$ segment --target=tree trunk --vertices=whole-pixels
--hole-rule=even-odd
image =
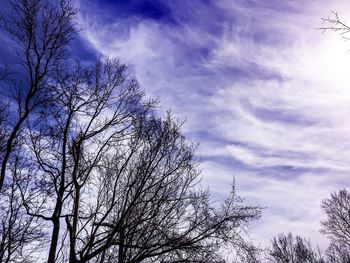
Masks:
[[[120,235],[120,243],[118,253],[118,263],[124,263],[125,259],[124,261],[124,235],[123,230],[121,230]]]
[[[60,226],[60,222],[59,218],[54,218],[53,221],[53,228],[51,240],[50,248],[49,252],[48,263],[55,263],[56,256],[56,252],[59,236]]]

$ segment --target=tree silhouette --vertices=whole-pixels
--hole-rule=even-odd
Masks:
[[[10,1],[11,11],[1,19],[2,26],[9,34],[16,45],[17,59],[13,64],[19,64],[22,68],[22,73],[25,79],[21,82],[17,81],[16,86],[5,86],[3,92],[7,93],[12,99],[11,102],[16,109],[16,112],[12,112],[11,117],[12,121],[6,124],[10,126],[7,133],[5,147],[1,156],[0,179],[0,191],[2,190],[7,171],[7,166],[11,156],[16,139],[19,137],[24,124],[30,115],[49,102],[50,98],[49,80],[55,69],[65,59],[65,48],[76,29],[76,27],[72,20],[76,12],[69,0],[61,0],[57,2],[37,0],[21,0],[19,1]],[[2,78],[7,74],[2,73]]]
[[[294,237],[290,232],[288,235],[281,234],[273,238],[272,242],[272,246],[268,252],[268,262],[271,263],[324,263],[325,261],[320,254],[320,251],[313,249],[309,241],[304,239],[299,236]]]
[[[212,203],[208,190],[200,188],[200,175],[194,155],[196,145],[186,140],[181,131],[181,123],[169,114],[161,118],[156,115],[156,101],[146,101],[137,81],[131,77],[125,66],[118,61],[104,58],[85,66],[71,63],[65,49],[77,27],[73,20],[76,11],[70,1],[21,0],[11,2],[12,11],[4,20],[4,27],[14,39],[25,79],[25,85],[14,87],[15,92],[10,92],[10,84],[3,79],[1,101],[5,101],[0,117],[1,171],[0,175],[1,203],[0,255],[3,262],[84,262],[223,262],[223,247],[251,253],[252,247],[243,237],[247,224],[260,215],[260,208],[244,205],[243,200],[237,196],[234,185],[230,194],[220,203]]]
[[[330,259],[330,262],[350,262],[350,195],[347,190],[344,189],[336,193],[331,194],[331,198],[327,199],[322,202],[322,208],[327,216],[326,220],[322,222],[322,228],[321,232],[325,234],[330,240],[331,244],[327,251],[327,254]]]

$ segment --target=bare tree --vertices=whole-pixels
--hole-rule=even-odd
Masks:
[[[299,236],[293,237],[292,233],[288,233],[288,235],[281,234],[276,237],[272,241],[272,246],[269,250],[267,260],[271,263],[323,263],[326,261],[322,257],[319,249],[313,249],[309,241],[304,239]]]
[[[245,243],[240,234],[247,222],[259,216],[260,211],[258,207],[243,206],[241,201],[233,191],[221,206],[221,209],[216,209],[210,204],[208,191],[196,190],[198,179],[197,165],[193,158],[195,146],[186,142],[180,131],[181,125],[168,116],[164,121],[154,115],[153,102],[142,102],[143,95],[135,80],[128,78],[125,67],[116,61],[97,62],[93,69],[85,69],[79,66],[70,74],[58,76],[56,88],[56,102],[51,113],[46,112],[31,128],[31,132],[27,140],[30,144],[31,153],[27,162],[31,164],[32,172],[28,177],[34,187],[22,195],[27,214],[52,224],[52,234],[49,252],[49,262],[141,262],[149,259],[165,262],[178,260],[193,262],[209,260],[223,244],[231,244],[234,248],[243,247]],[[65,226],[61,227],[61,219],[65,220]]]
[[[332,17],[322,18],[321,19],[323,24],[319,29],[323,31],[334,31],[340,34],[343,38],[348,39],[347,35],[350,33],[350,27],[342,20],[340,18],[337,12],[332,11]]]
[[[346,247],[345,247],[338,243],[332,242],[331,243],[327,249],[326,252],[327,258],[327,262],[330,263],[349,263],[350,261],[350,256],[349,249]]]
[[[17,157],[15,163],[10,169],[11,175],[15,177],[15,179],[6,179],[3,190],[0,194],[0,207],[1,211],[0,224],[0,262],[35,262],[37,259],[38,253],[40,249],[41,242],[44,241],[45,234],[41,227],[35,222],[35,218],[28,216],[23,208],[23,201],[19,193],[17,184],[21,179],[21,165],[20,161]]]
[[[104,64],[98,63],[93,69],[85,70],[78,66],[74,74],[64,74],[60,72],[52,95],[55,101],[49,109],[37,116],[31,123],[30,131],[27,137],[28,147],[31,151],[27,153],[27,162],[35,171],[28,175],[28,180],[32,182],[32,190],[22,194],[28,214],[42,220],[50,222],[52,226],[52,233],[49,252],[49,262],[55,262],[61,226],[61,219],[65,217],[72,206],[79,210],[80,196],[80,189],[92,181],[90,174],[95,174],[96,166],[100,161],[101,157],[113,143],[118,143],[118,138],[123,138],[124,131],[126,132],[131,124],[132,120],[142,113],[142,105],[138,105],[142,94],[139,91],[135,81],[128,82],[125,78],[125,67],[117,62],[110,61]]]
[[[71,39],[72,34],[77,30],[73,20],[76,11],[69,0],[52,1],[46,0],[20,0],[18,1],[10,1],[11,9],[8,14],[2,16],[2,26],[9,34],[17,46],[17,62],[22,68],[22,72],[17,72],[19,76],[25,75],[22,81],[16,81],[16,86],[7,86],[7,94],[14,99],[10,101],[16,104],[17,112],[11,112],[11,119],[6,124],[10,127],[6,139],[6,146],[1,159],[0,178],[0,190],[1,192],[7,171],[7,166],[13,150],[13,145],[27,119],[30,114],[49,102],[50,98],[49,94],[48,83],[52,73],[65,57],[65,47]]]
[[[21,178],[20,174],[24,164],[20,160],[21,147],[17,137],[13,144],[13,152],[11,164],[8,168],[7,174],[9,175],[4,182],[3,188],[0,194],[0,262],[31,262],[31,260],[35,260],[35,255],[32,253],[36,250],[36,246],[43,240],[43,233],[34,221],[34,218],[29,217],[23,208],[23,203],[19,193],[17,183]],[[8,105],[2,101],[0,108],[0,158],[4,156],[6,147],[7,138],[9,133],[7,124],[8,112]]]
[[[323,227],[321,231],[323,233],[329,238],[330,244],[326,252],[329,263],[337,262],[346,263],[350,263],[350,194],[345,188],[337,193],[331,194],[331,198],[323,201],[321,206],[328,219],[322,222]],[[332,17],[322,18],[323,26],[318,29],[325,31],[333,31],[339,33],[344,39],[349,40],[348,34],[350,33],[350,28],[346,22],[339,17],[338,13],[332,11]]]
[[[350,262],[350,261],[345,261],[350,258],[350,196],[349,192],[345,188],[337,193],[331,194],[331,198],[323,201],[321,206],[323,210],[327,216],[327,220],[322,222],[322,228],[321,232],[325,234],[330,240],[331,244],[327,252],[327,253],[331,260],[334,257],[337,261],[340,257],[346,262]],[[330,262],[336,262],[335,260]]]
[[[1,68],[0,77],[1,84],[0,141],[0,201],[1,205],[0,218],[1,225],[0,262],[35,262],[38,250],[38,246],[43,239],[44,233],[38,226],[36,218],[27,214],[23,206],[24,202],[19,191],[26,192],[28,187],[27,178],[23,178],[22,174],[27,174],[30,170],[27,164],[22,161],[25,141],[25,133],[30,115],[36,114],[50,104],[51,96],[49,83],[55,70],[65,58],[65,48],[76,28],[72,20],[76,12],[70,1],[63,0],[59,1],[37,0],[22,0],[18,1],[8,1],[10,8],[6,14],[1,14],[1,25],[13,42],[17,56],[13,60],[13,64]],[[17,73],[9,69],[17,69]]]
[[[0,112],[0,140],[1,154],[0,191],[1,199],[0,262],[27,262],[43,260],[37,257],[39,246],[49,262],[223,262],[222,252],[226,247],[251,253],[252,247],[243,237],[248,223],[260,215],[260,207],[246,206],[236,193],[235,188],[223,202],[212,204],[208,190],[200,189],[200,176],[194,156],[195,144],[187,142],[181,132],[181,124],[169,114],[163,118],[156,117],[154,101],[145,101],[137,81],[129,76],[125,66],[114,60],[103,59],[90,66],[62,66],[62,62],[67,62],[65,48],[76,29],[73,19],[76,12],[69,0],[52,1],[48,0],[23,0],[11,2],[12,11],[4,20],[4,27],[17,44],[18,60],[24,71],[23,85],[14,87],[6,96],[11,110]],[[4,86],[5,91],[10,90],[10,86]]]

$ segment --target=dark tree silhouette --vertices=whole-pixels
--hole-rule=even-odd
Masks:
[[[22,0],[18,1],[8,1],[8,9],[6,14],[1,14],[1,24],[2,28],[12,40],[17,57],[13,59],[11,65],[7,65],[1,69],[0,77],[1,83],[0,144],[0,200],[1,206],[0,219],[1,223],[0,262],[28,262],[38,255],[38,244],[42,241],[43,233],[38,227],[36,219],[27,214],[23,207],[23,202],[19,190],[19,184],[23,193],[28,190],[27,178],[22,178],[23,172],[27,173],[31,170],[22,159],[25,148],[25,137],[28,127],[29,117],[36,114],[50,104],[50,80],[56,69],[65,58],[65,48],[76,29],[75,25],[72,20],[76,12],[69,0],[52,1],[38,0]],[[6,6],[5,1],[1,4]]]
[[[24,79],[15,81],[16,85],[4,86],[2,93],[7,93],[12,99],[11,101],[17,109],[11,113],[11,121],[6,122],[8,126],[5,148],[1,156],[0,179],[0,191],[2,190],[4,181],[7,173],[7,166],[11,156],[16,139],[20,136],[21,130],[30,114],[36,111],[45,104],[49,103],[50,97],[49,81],[52,74],[55,69],[62,61],[65,57],[65,48],[76,29],[76,27],[72,20],[76,12],[69,0],[50,1],[48,0],[21,0],[17,1],[10,1],[11,10],[6,15],[2,14],[1,22],[3,29],[8,32],[16,46],[17,60],[12,63],[21,65],[21,74],[17,72],[17,75],[24,75]],[[3,78],[7,71],[1,75]]]
[[[345,247],[340,244],[333,241],[329,246],[326,251],[327,258],[327,262],[330,263],[349,263],[350,261],[350,256],[349,249]]]
[[[337,262],[342,263],[350,263],[350,193],[345,189],[335,193],[331,194],[331,198],[323,201],[322,204],[322,208],[328,219],[322,222],[322,228],[321,232],[325,234],[330,240],[330,244],[326,252],[327,256],[328,262],[333,263]],[[332,17],[322,18],[323,26],[318,29],[325,31],[333,31],[339,34],[343,39],[349,40],[350,27],[345,21],[341,19],[337,12],[332,12]]]
[[[28,216],[23,209],[23,201],[19,193],[17,184],[21,179],[20,169],[21,163],[17,158],[13,165],[11,165],[11,175],[17,177],[13,180],[6,180],[3,190],[0,196],[0,207],[1,211],[0,224],[0,262],[35,262],[37,259],[37,254],[40,250],[40,244],[44,241],[45,233],[35,221],[35,218]]]
[[[327,249],[327,254],[331,260],[331,262],[350,262],[350,193],[344,189],[336,193],[331,194],[331,198],[323,201],[321,206],[323,210],[327,216],[326,220],[322,222],[322,228],[321,232],[325,234],[330,240],[331,244],[328,250]]]
[[[253,247],[244,239],[247,223],[260,216],[260,208],[244,205],[243,200],[237,196],[234,186],[227,198],[220,203],[212,203],[208,190],[200,189],[200,176],[194,156],[196,145],[186,141],[181,131],[181,123],[168,114],[163,118],[157,117],[155,109],[156,101],[146,101],[137,81],[129,76],[125,66],[117,60],[101,59],[87,66],[71,65],[66,56],[65,48],[76,29],[73,19],[76,12],[69,0],[22,0],[11,2],[12,10],[4,20],[4,27],[14,39],[25,79],[17,82],[26,84],[14,87],[2,81],[1,101],[6,101],[0,113],[0,132],[1,162],[0,185],[1,198],[0,261],[5,262],[93,262],[224,262],[225,248],[231,248],[242,254],[252,255]]]
[[[268,252],[268,257],[267,261],[270,263],[322,263],[326,262],[322,257],[318,249],[313,249],[310,242],[298,236],[293,237],[292,233],[288,233],[288,235],[281,234],[276,237],[272,241],[272,246]]]
[[[238,232],[250,220],[257,217],[260,211],[257,207],[244,206],[234,192],[225,200],[220,209],[216,209],[209,203],[209,192],[198,189],[198,172],[193,157],[195,146],[186,142],[180,131],[180,124],[169,115],[163,120],[156,117],[153,108],[153,102],[143,103],[141,92],[136,81],[127,77],[125,67],[117,61],[108,61],[98,63],[92,68],[85,69],[79,66],[76,70],[58,80],[56,102],[52,113],[45,113],[33,127],[29,137],[32,156],[27,161],[34,171],[28,177],[36,186],[26,195],[22,195],[28,214],[51,223],[53,228],[51,240],[50,254],[54,255],[55,262],[140,262],[150,259],[159,262],[182,260],[189,261],[205,261],[214,256],[218,258],[217,252],[222,244],[231,244],[235,247],[243,247],[245,243]],[[60,240],[61,221],[64,217],[65,221],[64,228],[66,239]]]

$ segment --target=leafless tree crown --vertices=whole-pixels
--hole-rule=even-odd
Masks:
[[[196,145],[186,140],[181,131],[181,123],[169,114],[161,118],[156,116],[155,101],[146,101],[137,81],[130,76],[125,66],[117,60],[101,59],[88,66],[70,63],[66,51],[67,46],[77,28],[74,18],[77,11],[69,0],[22,0],[10,2],[11,12],[4,17],[2,25],[16,44],[17,62],[21,67],[20,81],[7,82],[7,71],[1,74],[2,86],[1,101],[6,101],[0,108],[0,209],[0,262],[123,262],[223,262],[222,250],[226,247],[236,249],[242,253],[251,254],[254,248],[243,238],[248,222],[260,216],[260,208],[244,205],[243,200],[237,196],[234,185],[230,194],[221,203],[212,204],[208,190],[203,190],[198,183],[200,176],[194,156]]]

